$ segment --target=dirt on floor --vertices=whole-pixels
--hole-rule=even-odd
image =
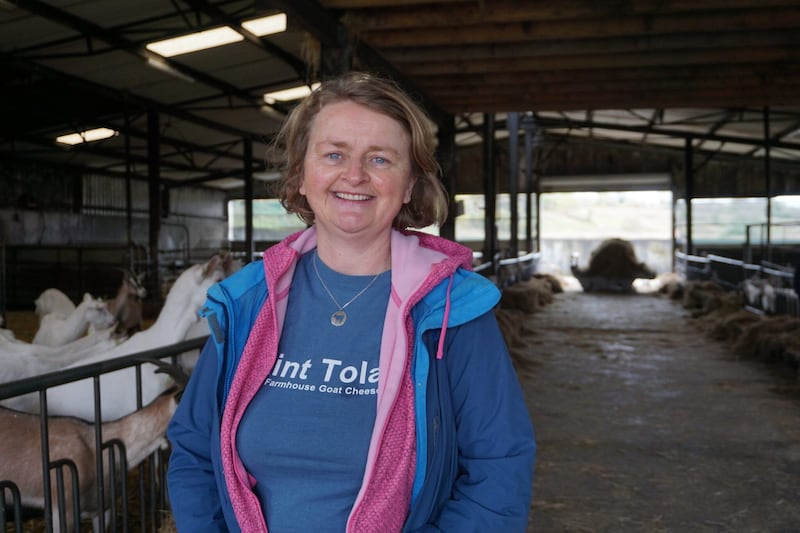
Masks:
[[[526,316],[524,347],[515,350],[531,363],[529,370],[520,377],[537,434],[538,452],[529,532],[800,532],[800,389],[795,368],[771,367],[762,362],[736,359],[724,343],[709,339],[679,303],[661,296],[569,292],[556,295],[555,302],[537,313]]]

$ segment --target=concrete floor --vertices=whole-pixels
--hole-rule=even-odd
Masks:
[[[679,303],[654,295],[608,295],[571,292],[556,295],[556,302],[527,318],[524,355],[533,368],[521,377],[538,440],[538,456],[529,532],[800,532],[800,390],[795,372],[770,368],[764,363],[734,359],[724,343],[707,339]]]

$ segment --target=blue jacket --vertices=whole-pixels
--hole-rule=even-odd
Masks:
[[[483,277],[458,267],[423,296],[411,309],[414,337],[411,370],[415,382],[414,405],[417,449],[410,508],[405,520],[404,531],[493,532],[525,532],[531,498],[535,447],[532,427],[520,387],[492,310],[499,297],[497,289]],[[220,421],[233,378],[250,331],[269,293],[262,265],[256,261],[209,291],[208,304],[203,313],[208,319],[211,335],[167,432],[174,449],[169,466],[169,489],[175,519],[180,531],[240,531],[242,521],[232,506],[220,453]]]

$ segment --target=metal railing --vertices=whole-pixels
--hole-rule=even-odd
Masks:
[[[48,533],[52,531],[57,517],[60,524],[66,524],[66,508],[71,507],[77,531],[81,514],[78,471],[73,459],[68,457],[50,458],[50,418],[47,413],[47,389],[85,379],[91,379],[94,387],[94,420],[95,450],[102,450],[95,454],[95,480],[109,480],[109,494],[106,496],[106,483],[96,483],[98,512],[94,520],[100,531],[118,531],[127,532],[131,530],[127,486],[127,463],[124,443],[118,440],[102,441],[100,378],[104,374],[135,366],[137,410],[142,408],[142,365],[156,359],[161,360],[169,357],[172,365],[177,365],[177,357],[184,352],[202,347],[208,337],[203,337],[129,355],[0,384],[0,400],[38,392],[40,409],[39,417],[40,427],[41,461],[44,527]],[[141,524],[135,531],[157,531],[160,515],[168,505],[165,485],[156,481],[165,479],[165,461],[158,450],[139,465],[138,494],[140,506],[138,518]],[[26,495],[21,493],[14,479],[1,479],[4,475],[0,473],[0,530],[7,532],[5,495],[8,490],[11,494],[14,519],[14,533],[22,533],[22,502]],[[108,454],[109,476],[105,475],[103,457],[104,449]],[[55,502],[52,497],[54,486],[51,472],[55,472]],[[58,517],[53,516],[54,502],[60,512]],[[71,490],[67,489],[65,478],[71,481]],[[3,461],[13,461],[13,457],[3,457]],[[109,509],[104,506],[107,501],[111,502]],[[122,465],[121,472],[114,465]],[[110,519],[106,525],[106,511]]]
[[[496,271],[497,275],[497,283],[500,289],[521,281],[526,281],[530,279],[536,271],[541,257],[541,252],[532,252],[520,256],[500,259],[497,263]]]
[[[536,273],[541,256],[541,252],[532,252],[516,257],[502,258],[500,253],[496,254],[492,260],[476,265],[473,270],[489,278],[501,289],[509,286],[515,283],[528,280]]]
[[[689,281],[712,281],[727,290],[744,292],[747,299],[746,308],[760,314],[800,316],[800,300],[794,286],[795,269],[762,260],[758,264],[713,254],[702,256],[695,256],[675,251],[675,271]],[[770,291],[765,291],[764,284],[768,284]]]

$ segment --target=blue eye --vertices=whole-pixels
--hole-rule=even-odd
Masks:
[[[340,153],[336,152],[331,152],[333,153],[328,153],[324,155],[324,158],[330,160],[337,161],[342,159],[342,155]]]
[[[379,165],[385,165],[389,163],[390,162],[386,159],[380,156],[377,156],[373,158],[373,160],[374,162]]]

